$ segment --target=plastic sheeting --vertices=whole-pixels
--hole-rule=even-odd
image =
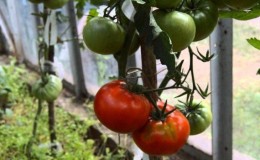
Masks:
[[[32,4],[26,0],[1,0],[2,7],[0,7],[0,11],[4,12],[4,16],[8,21],[9,24],[6,24],[1,21],[0,26],[6,30],[4,30],[8,39],[10,44],[12,43],[15,44],[14,52],[24,59],[35,65],[38,65],[38,43],[39,39],[43,36],[39,36],[37,26],[38,19],[34,16],[32,14],[37,7]],[[82,61],[84,73],[85,82],[87,89],[90,93],[95,94],[100,86],[106,82],[110,80],[110,78],[117,75],[117,66],[116,62],[112,56],[103,56],[92,52],[86,48],[82,48],[81,51]],[[64,43],[55,45],[55,53],[54,64],[58,76],[64,79],[74,85],[72,74],[69,52],[69,48],[68,42],[65,41]],[[57,30],[59,36],[68,29],[69,24],[66,22],[57,22]],[[86,21],[86,16],[76,22],[78,22],[78,30],[81,38],[81,33]],[[66,33],[61,37],[64,41],[73,38],[71,37],[66,37]],[[88,5],[85,10],[87,15],[88,10],[93,6]],[[64,13],[64,8],[56,11]],[[11,30],[11,36],[7,34],[7,30]],[[38,9],[42,10],[42,5],[38,5]],[[101,13],[103,9],[102,7],[99,10]],[[5,10],[1,9],[4,8]]]

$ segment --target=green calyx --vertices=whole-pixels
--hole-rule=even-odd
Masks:
[[[158,105],[153,102],[152,102],[154,109],[151,114],[151,117],[153,120],[160,121],[164,122],[168,116],[168,115],[172,113],[177,109],[175,108],[171,109],[173,110],[167,111],[166,110],[167,104],[167,100],[164,104],[164,105],[161,110],[160,106],[159,108]]]

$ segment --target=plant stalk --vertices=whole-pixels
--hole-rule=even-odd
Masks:
[[[118,53],[114,54],[115,59],[117,60],[118,68],[118,77],[123,78],[127,77],[126,76],[126,73],[127,61],[129,53],[133,43],[132,42],[134,41],[134,37],[136,29],[135,28],[134,23],[129,23],[127,30],[126,36],[126,40],[122,48]]]
[[[141,38],[141,49],[142,67],[142,74],[143,84],[145,88],[152,89],[156,89],[157,87],[157,77],[156,60],[155,56],[153,52],[153,47],[152,45],[148,45],[145,40],[147,35],[143,35]],[[157,102],[158,98],[159,98],[156,92],[151,92],[150,95],[154,102]],[[149,159],[152,160],[162,160],[162,157],[160,157],[149,155]],[[159,109],[154,106],[156,110]]]
[[[38,108],[34,119],[33,126],[32,135],[28,142],[26,146],[26,155],[28,159],[29,159],[33,158],[31,156],[31,149],[36,136],[37,129],[38,125],[38,121],[41,113],[42,111],[42,102],[39,98],[38,101]]]
[[[156,89],[157,87],[157,79],[156,60],[155,56],[153,53],[153,46],[148,46],[150,45],[145,44],[144,38],[141,38],[141,49],[142,67],[142,72],[143,84],[145,88],[152,89]],[[151,96],[155,102],[158,100],[158,96],[156,92],[152,92],[151,95]]]
[[[55,117],[54,102],[48,102],[48,108],[49,120],[48,118],[49,122],[49,130],[50,134],[51,148],[52,153],[54,153],[54,151],[58,148],[56,147],[58,146],[54,145],[57,138],[56,139],[55,124]]]
[[[48,116],[49,130],[51,146],[51,152],[55,157],[55,151],[57,148],[56,144],[55,146],[54,144],[57,138],[56,139],[55,124],[55,109],[54,102],[48,102]],[[54,62],[54,45],[50,45],[52,46],[47,46],[47,51],[44,56],[45,60],[47,60],[51,62]],[[46,22],[48,15],[48,8],[47,10],[45,6],[44,9],[44,16],[43,21],[45,26]],[[47,74],[51,74],[55,75],[56,74],[51,71],[47,71],[50,72]],[[50,27],[50,33],[51,31],[52,27],[51,29]]]

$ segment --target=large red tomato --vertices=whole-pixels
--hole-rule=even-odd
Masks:
[[[163,121],[159,120],[154,120],[151,118],[147,122],[145,126],[133,132],[132,136],[134,141],[139,148],[144,152],[151,155],[168,155],[176,153],[186,142],[190,132],[190,128],[189,123],[185,116],[178,110],[175,110],[175,111],[169,114]],[[167,112],[171,111],[175,107],[168,105],[167,104],[166,111]],[[161,109],[164,104],[165,103],[158,101],[158,105]]]
[[[113,131],[120,133],[128,133],[132,132],[137,129],[141,128],[147,121],[151,110],[151,106],[149,102],[145,96],[131,92],[127,89],[127,85],[124,81],[116,80],[102,86],[95,96],[94,105],[94,110],[97,117],[103,125]]]

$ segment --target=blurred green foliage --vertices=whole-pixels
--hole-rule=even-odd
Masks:
[[[233,113],[233,140],[234,148],[242,153],[245,153],[255,158],[256,159],[260,159],[259,149],[260,147],[259,135],[260,135],[259,125],[260,117],[260,85],[254,84],[254,83],[247,86],[249,87],[243,88],[236,88],[234,92],[234,96],[233,105],[234,106]]]

